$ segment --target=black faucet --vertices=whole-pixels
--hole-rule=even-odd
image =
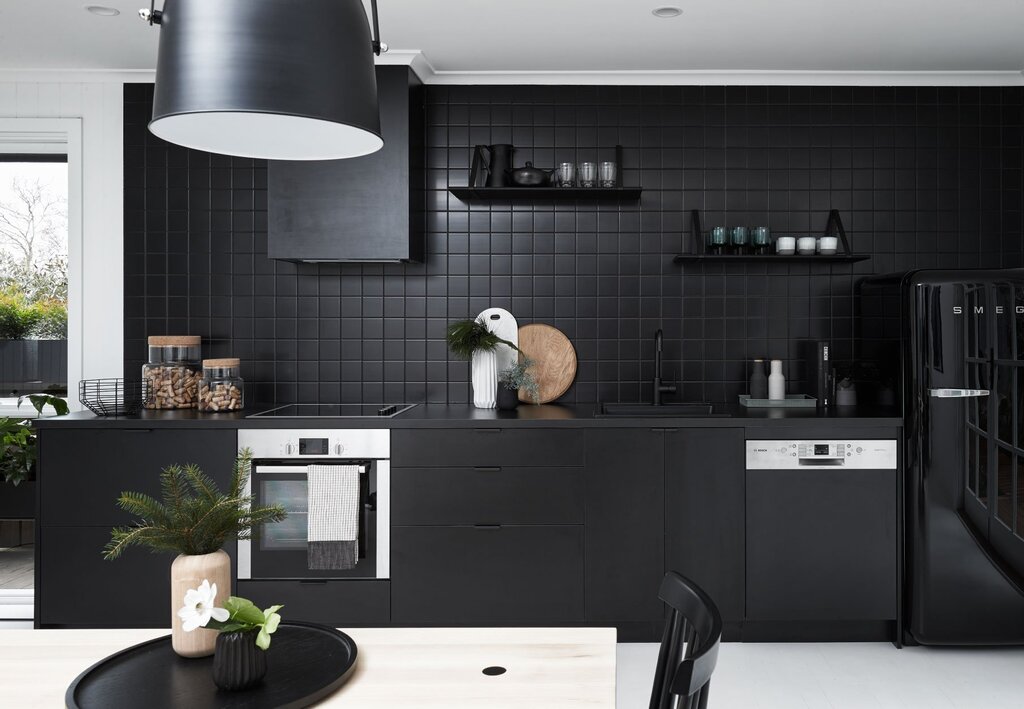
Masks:
[[[662,405],[662,393],[675,393],[677,388],[673,385],[668,385],[662,384],[662,362],[663,334],[661,329],[658,329],[655,334],[655,370],[653,382],[653,396],[652,401],[653,405],[658,406]]]

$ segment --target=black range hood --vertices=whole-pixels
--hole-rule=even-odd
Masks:
[[[275,259],[302,262],[422,262],[424,256],[425,200],[423,84],[408,66],[380,66],[376,67],[383,148],[370,155],[340,160],[318,161],[269,161],[268,166],[268,257]]]

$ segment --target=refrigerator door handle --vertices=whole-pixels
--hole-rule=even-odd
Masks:
[[[990,395],[990,390],[982,389],[965,389],[940,388],[936,389],[929,389],[929,396],[937,398],[970,398],[981,397]]]

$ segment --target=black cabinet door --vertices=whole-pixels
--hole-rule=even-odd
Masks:
[[[666,569],[675,571],[697,583],[713,598],[725,621],[741,621],[744,614],[744,429],[681,429],[665,434],[666,514]]]
[[[229,482],[236,451],[236,432],[232,430],[169,429],[43,429],[40,436],[40,457],[38,483],[41,487],[40,521],[44,525],[113,525],[130,523],[131,517],[117,507],[117,498],[126,490],[142,492],[160,498],[159,476],[162,469],[171,464],[195,463],[224,489]]]
[[[663,617],[663,606],[657,595],[664,570],[664,432],[649,429],[633,428],[629,429],[591,429],[586,431],[586,616],[588,621],[641,621],[658,620]]]
[[[129,549],[116,561],[103,560],[101,553],[111,534],[108,527],[41,527],[39,534],[38,570],[39,584],[36,602],[38,623],[44,627],[62,626],[122,628],[126,627],[169,628],[171,619],[170,588],[170,566],[174,555],[152,553],[140,548]]]
[[[498,467],[467,468],[394,468],[391,474],[391,521],[396,525],[553,524],[584,524],[584,472],[582,467]]]
[[[241,580],[237,582],[236,594],[249,599],[261,608],[279,604],[286,606],[282,613],[286,619],[318,623],[334,627],[375,626],[386,625],[390,621],[389,603],[389,582],[384,580],[312,580],[308,581],[290,580]]]
[[[392,527],[392,621],[402,624],[448,624],[457,625],[579,622],[583,620],[583,531],[581,526],[559,526],[433,527]]]
[[[747,620],[885,620],[897,617],[897,470],[831,470],[811,469],[807,470],[747,470]]]
[[[392,431],[392,466],[398,467],[543,466],[547,467],[580,466],[583,460],[583,429],[546,430],[540,429],[512,429],[496,427],[483,427],[472,429],[420,430],[402,429]]]
[[[423,167],[424,123],[423,88],[407,66],[381,66],[376,69],[383,148],[372,154],[348,159],[321,161],[270,161],[268,168],[268,256],[274,259],[297,260],[397,261],[422,261],[424,238],[424,171]]]

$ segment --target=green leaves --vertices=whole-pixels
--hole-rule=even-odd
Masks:
[[[229,620],[221,622],[211,619],[206,627],[223,632],[248,632],[259,629],[255,643],[259,647],[265,651],[269,648],[271,640],[270,636],[277,630],[281,621],[281,617],[278,612],[284,605],[274,605],[262,611],[250,601],[244,598],[230,596],[223,605],[229,614]]]
[[[151,550],[196,555],[211,553],[221,548],[229,538],[250,539],[253,529],[263,524],[282,520],[287,515],[281,506],[252,507],[252,496],[243,495],[251,466],[251,451],[242,450],[235,462],[228,494],[222,493],[214,481],[195,464],[167,466],[161,473],[161,501],[140,493],[124,491],[117,502],[121,508],[138,518],[134,526],[114,528],[110,541],[104,551],[104,558],[115,559],[130,545],[148,546]]]
[[[477,351],[492,351],[500,344],[505,344],[518,351],[518,347],[512,343],[499,337],[490,331],[485,324],[477,320],[466,319],[455,322],[449,325],[446,337],[449,349],[456,356],[462,359],[468,359]]]
[[[65,399],[55,396],[47,394],[31,394],[19,397],[18,402],[19,408],[25,399],[29,400],[38,415],[42,416],[44,407],[48,405],[52,406],[57,415],[66,415],[70,412],[69,407]]]
[[[6,417],[0,419],[0,476],[6,482],[16,485],[29,477],[35,464],[36,458],[36,439],[30,426],[29,422]]]

